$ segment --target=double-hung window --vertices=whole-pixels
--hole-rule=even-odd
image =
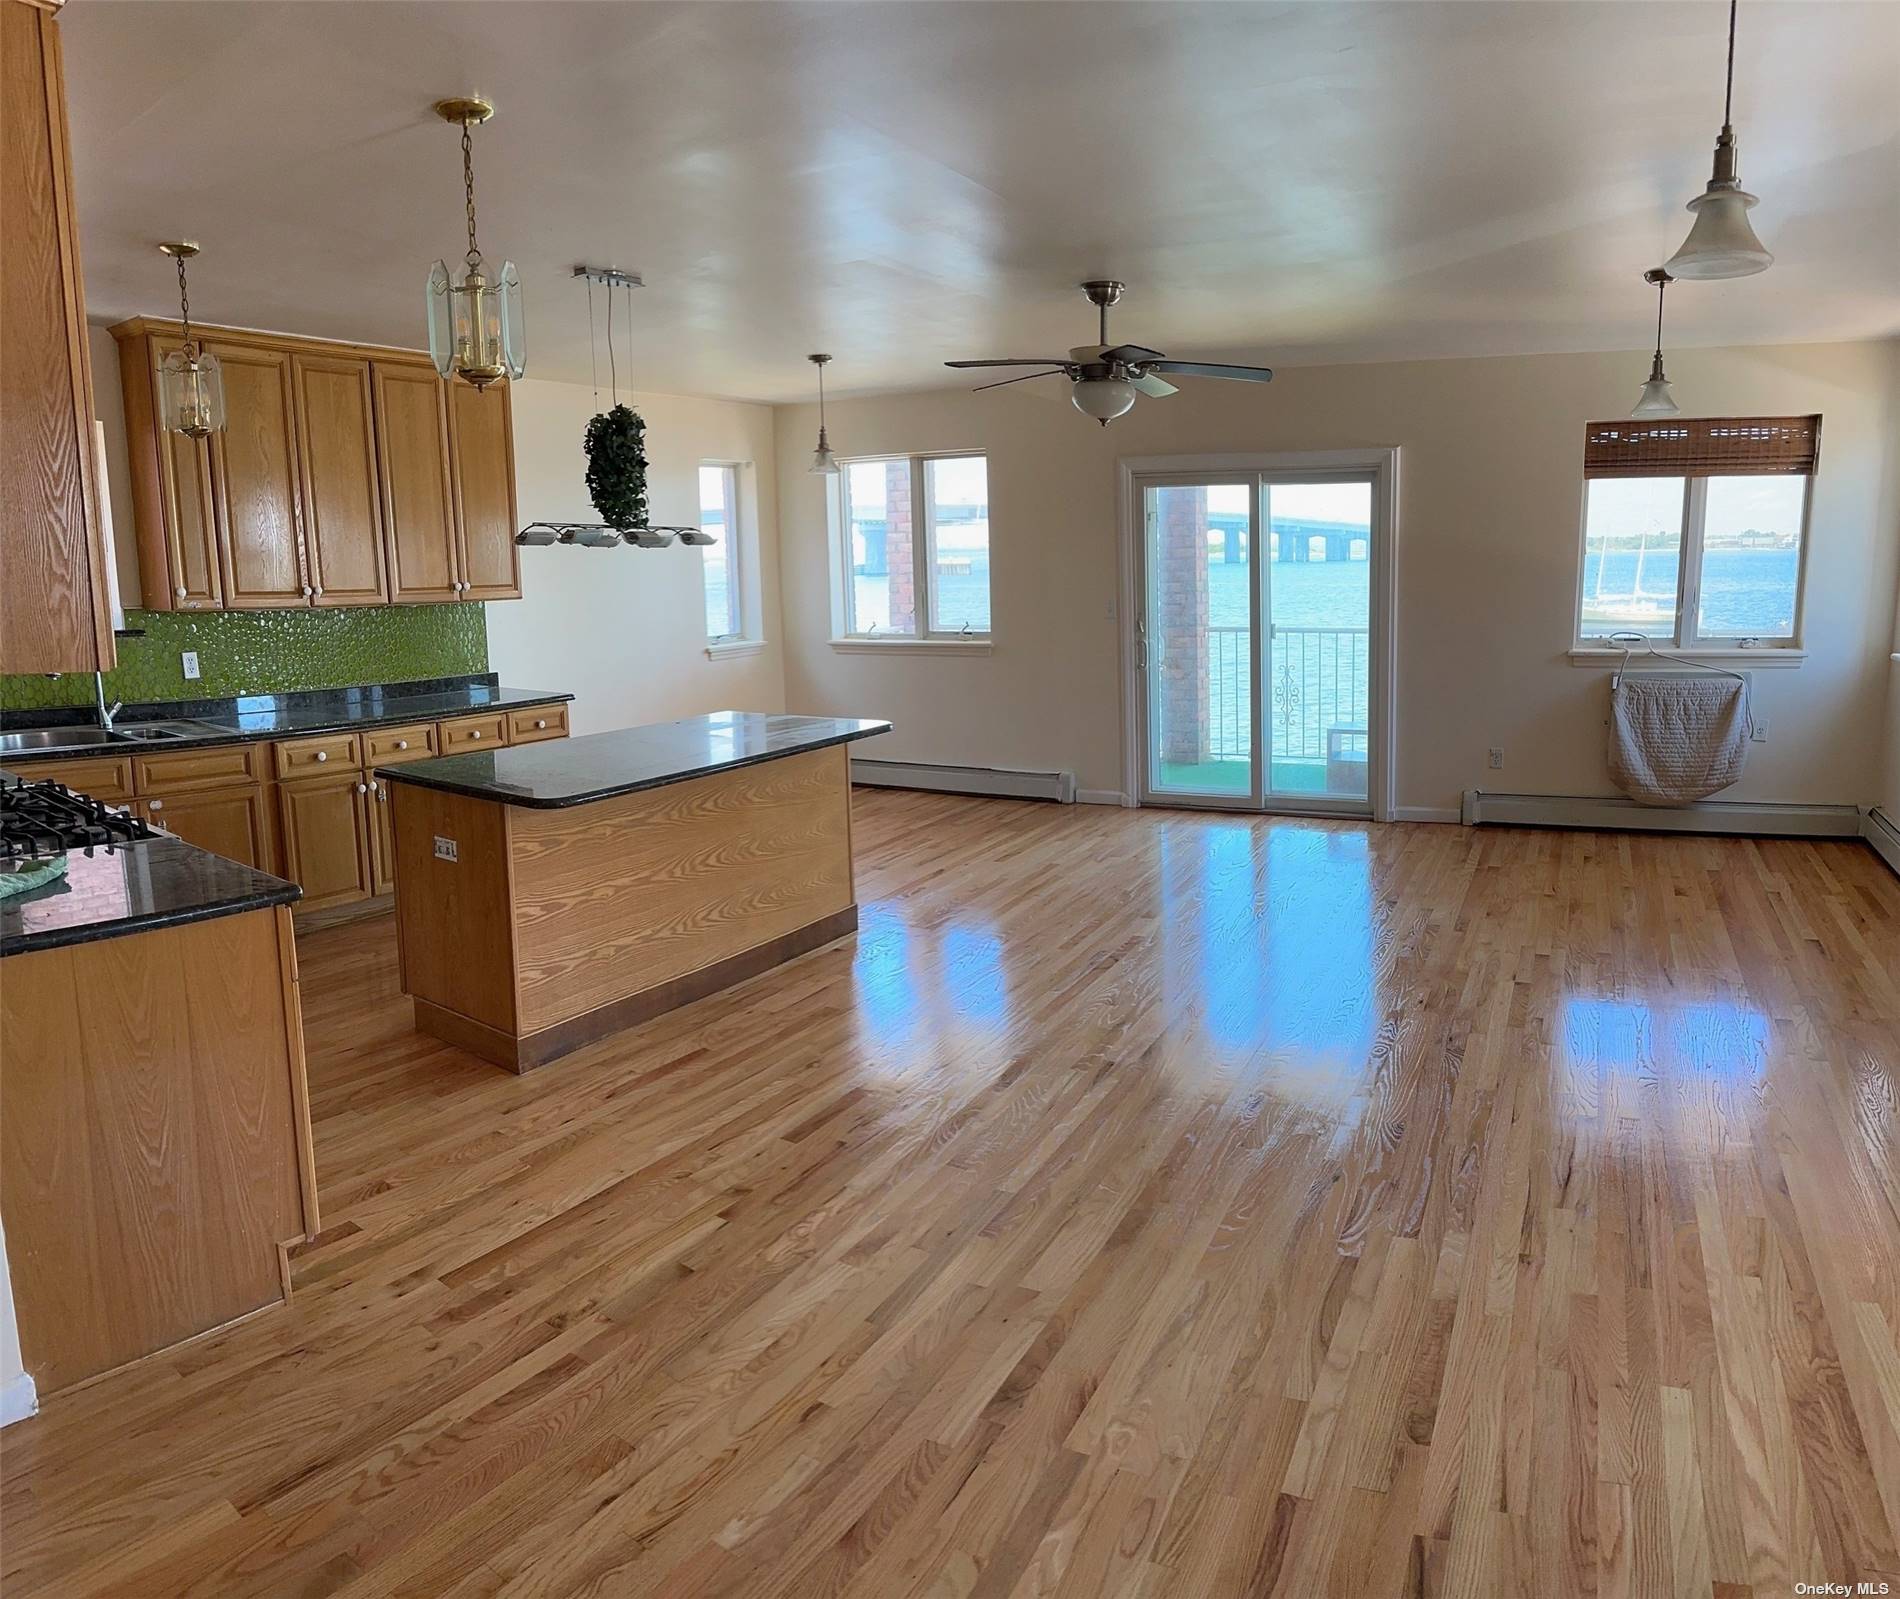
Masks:
[[[990,634],[989,507],[986,458],[980,453],[937,453],[864,458],[843,462],[837,482],[834,548],[841,628],[846,638],[904,640],[986,640]]]
[[[1772,418],[1675,419],[1588,424],[1586,435],[1586,489],[1575,641],[1582,648],[1604,647],[1618,634],[1641,633],[1656,643],[1762,649],[1799,647],[1808,512],[1818,453],[1820,416]]]
[[[739,503],[739,467],[733,463],[705,463],[699,467],[699,518],[701,528],[717,542],[701,547],[706,636],[709,644],[731,644],[748,638],[745,586],[744,530]]]

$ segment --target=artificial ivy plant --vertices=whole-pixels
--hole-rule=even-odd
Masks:
[[[608,411],[595,415],[588,423],[584,440],[588,461],[586,481],[592,503],[607,525],[621,531],[648,526],[647,459],[644,449],[644,420],[626,404],[616,404]]]

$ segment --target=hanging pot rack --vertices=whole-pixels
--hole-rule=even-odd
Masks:
[[[515,535],[515,544],[530,547],[565,545],[598,549],[619,547],[650,549],[666,548],[676,542],[692,546],[713,546],[719,541],[698,526],[658,525],[622,529],[599,523],[546,520],[530,523]],[[590,359],[593,353],[592,285],[598,283],[606,287],[610,298],[614,292],[645,287],[642,275],[615,268],[576,264],[572,269],[572,277],[586,280],[590,290]],[[598,402],[597,369],[594,386]]]

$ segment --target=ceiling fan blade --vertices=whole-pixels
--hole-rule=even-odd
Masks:
[[[1213,363],[1168,360],[1164,359],[1144,363],[1151,371],[1175,374],[1258,382],[1271,381],[1273,374],[1270,368]]]
[[[1165,359],[1162,352],[1131,344],[1101,349],[1095,358],[1107,362],[1118,362],[1130,364],[1151,362]]]
[[[1030,373],[977,386],[970,392],[977,392],[1052,375],[1065,375],[1062,368],[1053,368],[1046,371]]]
[[[1150,373],[1144,373],[1142,376],[1132,379],[1133,386],[1143,394],[1154,397],[1164,397],[1179,392],[1177,387]]]
[[[970,360],[948,361],[944,363],[947,367],[963,369],[974,368],[1018,366],[1031,366],[1063,368],[1069,364],[1065,358],[1052,357],[1048,358],[1004,358],[989,360]]]

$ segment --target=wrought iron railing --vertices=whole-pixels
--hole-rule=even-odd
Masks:
[[[1264,730],[1273,760],[1327,760],[1330,734],[1336,747],[1345,729],[1366,729],[1369,710],[1369,632],[1365,629],[1272,626],[1271,642]],[[1247,759],[1251,740],[1250,628],[1216,625],[1208,629],[1209,758]]]

